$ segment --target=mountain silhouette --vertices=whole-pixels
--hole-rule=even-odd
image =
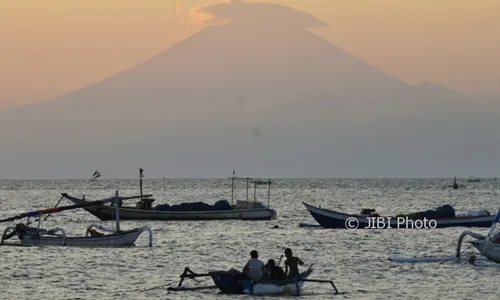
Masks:
[[[103,81],[49,101],[5,112],[0,115],[0,130],[2,145],[0,177],[35,178],[88,177],[88,164],[97,166],[111,176],[123,177],[132,176],[137,164],[147,167],[152,177],[219,177],[236,168],[256,175],[296,177],[307,176],[445,176],[489,173],[497,170],[495,146],[498,146],[498,109],[485,110],[461,95],[432,84],[410,85],[368,64],[312,33],[309,29],[327,25],[310,14],[279,5],[238,1],[208,6],[203,9],[224,25],[213,25],[134,67]]]

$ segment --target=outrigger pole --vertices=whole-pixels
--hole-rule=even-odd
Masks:
[[[211,289],[218,288],[214,285],[212,286],[185,288],[187,287],[181,287],[182,284],[185,278],[188,278],[193,279],[197,277],[208,277],[212,276],[208,273],[198,274],[194,272],[187,267],[185,267],[184,271],[180,276],[181,279],[177,287],[170,287],[166,290],[171,291],[187,291],[194,290]]]
[[[12,221],[23,218],[48,214],[74,209],[92,206],[104,204],[110,202],[115,202],[116,199],[125,200],[137,198],[137,196],[129,197],[123,197],[117,198],[117,196],[101,200],[66,206],[57,207],[46,209],[37,210],[23,213],[15,216],[3,219],[0,219],[0,223],[5,222]],[[61,195],[67,195],[65,192]]]
[[[332,280],[328,280],[312,279],[299,279],[296,281],[301,282],[299,281],[306,282],[311,282],[326,283],[330,283],[334,289],[335,290],[335,294],[339,294],[339,293],[335,285]]]

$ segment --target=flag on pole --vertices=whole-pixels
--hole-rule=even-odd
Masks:
[[[142,180],[143,176],[143,171],[144,171],[141,167],[140,170],[140,177]]]

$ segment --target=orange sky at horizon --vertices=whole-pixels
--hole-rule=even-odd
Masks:
[[[102,80],[131,67],[165,50],[172,45],[202,28],[200,17],[193,8],[202,5],[215,4],[218,0],[150,0],[146,1],[112,0],[63,1],[58,0],[2,0],[0,7],[0,110],[46,100]],[[500,94],[500,0],[418,0],[268,0],[246,2],[261,2],[278,3],[311,13],[331,26],[314,30],[314,32],[372,65],[411,84],[427,81],[439,83],[463,93]]]

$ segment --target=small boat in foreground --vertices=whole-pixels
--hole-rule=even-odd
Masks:
[[[152,247],[152,231],[148,226],[144,226],[124,231],[120,230],[118,213],[116,220],[116,231],[97,224],[93,224],[87,227],[85,236],[67,236],[64,230],[58,227],[48,230],[42,228],[42,215],[47,214],[46,219],[50,214],[66,210],[97,205],[122,199],[122,200],[131,198],[119,198],[117,193],[115,197],[83,204],[60,207],[33,211],[25,213],[9,218],[0,221],[4,222],[27,218],[26,224],[20,223],[5,229],[1,238],[0,245],[17,246],[57,246],[80,247],[128,247],[133,246],[140,235],[144,232],[149,232],[149,247]],[[29,226],[31,217],[36,217],[38,223],[37,227],[33,227]],[[19,242],[5,242],[16,236],[19,238]],[[104,233],[98,231],[103,231]]]
[[[222,294],[238,294],[261,295],[300,295],[305,282],[310,282],[327,283],[331,284],[335,291],[335,295],[339,293],[332,280],[309,279],[308,277],[313,273],[312,264],[307,270],[299,274],[298,278],[281,280],[262,280],[255,282],[249,279],[241,277],[241,274],[236,274],[229,271],[213,271],[203,274],[198,274],[186,267],[184,271],[180,276],[181,279],[177,287],[171,287],[167,289],[170,291],[185,291],[207,289],[218,288]],[[198,277],[211,277],[215,285],[211,286],[190,288],[181,286],[185,278],[193,279]]]
[[[453,227],[489,227],[495,217],[485,210],[474,210],[466,212],[456,212],[451,206],[447,205],[441,207],[436,210],[431,210],[404,215],[392,216],[380,216],[372,209],[364,209],[360,215],[349,214],[321,208],[303,202],[303,203],[314,219],[322,226],[326,228],[349,229],[427,229]]]
[[[262,180],[250,178],[238,178],[233,174],[231,188],[231,204],[226,200],[220,200],[212,206],[203,202],[185,203],[178,205],[171,205],[163,204],[153,207],[152,204],[155,200],[151,195],[143,195],[142,188],[143,169],[141,167],[140,172],[140,196],[136,197],[140,199],[135,206],[123,206],[119,203],[119,211],[121,220],[150,220],[163,221],[186,220],[227,220],[231,219],[240,220],[269,220],[276,219],[277,215],[275,210],[270,208],[270,192],[271,180]],[[105,221],[114,219],[116,208],[111,205],[102,204],[93,206],[86,206],[85,210],[101,220]],[[236,180],[246,180],[246,200],[238,200],[233,206],[234,196],[234,186]],[[267,195],[268,205],[266,206],[257,201],[256,190],[259,185],[267,185]],[[62,196],[75,204],[84,204],[88,201],[83,198],[75,197],[63,192]],[[253,185],[254,194],[253,201],[249,199],[249,193],[250,185]]]

